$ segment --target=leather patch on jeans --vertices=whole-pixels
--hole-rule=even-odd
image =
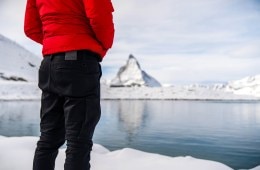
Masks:
[[[66,52],[65,55],[65,60],[77,60],[77,51],[69,51],[71,52]]]

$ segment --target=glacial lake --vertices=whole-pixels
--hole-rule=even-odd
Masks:
[[[239,102],[229,101],[180,101],[140,100],[103,100],[101,104],[102,106],[102,117],[96,129],[94,137],[94,142],[102,145],[111,150],[121,149],[127,147],[149,152],[172,156],[189,156],[221,162],[235,169],[245,169],[252,168],[260,164],[260,102],[247,102],[243,101]],[[0,135],[7,136],[39,136],[39,119],[40,101],[0,101]]]

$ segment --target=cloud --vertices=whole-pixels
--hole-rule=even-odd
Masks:
[[[249,33],[251,29],[249,27],[257,22],[260,19],[242,7],[246,3],[241,1],[241,6],[237,5],[234,0],[217,0],[213,2],[212,1],[202,0],[191,1],[185,0],[184,1],[170,0],[159,1],[155,3],[150,3],[145,0],[139,3],[141,1],[131,1],[130,6],[127,11],[121,12],[121,6],[127,6],[128,2],[117,2],[119,13],[115,19],[120,25],[116,25],[117,35],[118,38],[116,42],[121,43],[122,40],[132,44],[136,43],[137,47],[135,47],[140,49],[140,43],[143,50],[149,52],[149,48],[158,48],[158,52],[166,50],[172,53],[168,46],[177,47],[177,52],[180,47],[186,47],[191,45],[196,46],[194,45],[202,46],[206,44],[227,43],[242,41],[242,35]],[[248,23],[249,19],[254,20]],[[244,14],[240,11],[244,9]],[[259,23],[257,27],[258,29],[260,24]],[[163,48],[164,45],[167,48]]]
[[[23,19],[24,15],[25,1],[23,0],[19,1],[11,0],[1,0],[0,5],[0,13],[1,33],[2,33],[7,36],[11,37],[16,40],[18,41],[22,41],[24,39],[23,32]]]
[[[26,0],[1,0],[0,3],[0,34],[1,34],[17,42],[25,47],[34,53],[40,56],[41,54],[41,49],[40,45],[37,44],[28,39],[24,34],[23,28],[24,16],[25,10]]]
[[[191,1],[189,0],[166,0],[153,2],[146,0],[141,1],[134,0],[125,2],[114,0],[115,9],[116,37],[114,47],[107,57],[104,62],[104,67],[118,67],[125,63],[126,53],[133,53],[141,62],[144,67],[163,82],[198,82],[207,80],[224,81],[239,78],[250,74],[259,74],[260,70],[255,63],[260,63],[259,55],[260,22],[259,24],[260,15],[259,2],[251,0],[247,1],[239,0],[214,0],[216,1],[200,0]],[[110,68],[110,76],[112,70]]]

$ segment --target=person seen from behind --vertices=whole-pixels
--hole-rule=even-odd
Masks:
[[[24,32],[29,38],[38,43],[42,44],[42,50],[43,58],[39,70],[39,77],[38,86],[42,91],[40,117],[40,136],[34,156],[33,165],[33,170],[55,170],[55,160],[58,154],[58,150],[66,141],[67,146],[66,151],[66,158],[64,166],[64,170],[90,170],[90,154],[93,144],[92,139],[95,128],[100,118],[101,113],[100,104],[100,78],[102,73],[100,63],[108,51],[112,47],[114,36],[114,28],[112,12],[114,11],[111,0],[27,0],[24,24]]]

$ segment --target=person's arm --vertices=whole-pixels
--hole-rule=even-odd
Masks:
[[[24,27],[24,31],[26,35],[27,36],[31,39],[41,44],[42,44],[43,38],[42,23],[39,14],[38,9],[37,9],[35,0],[27,0],[26,10],[25,12]]]
[[[113,6],[111,2],[111,0],[83,0],[85,5],[86,15],[89,19],[90,20],[90,24],[95,34],[97,39],[103,47],[105,51],[112,47],[114,36],[114,26],[112,12],[114,11]]]

